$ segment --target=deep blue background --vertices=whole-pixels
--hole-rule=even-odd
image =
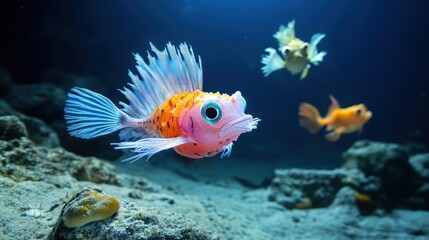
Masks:
[[[127,69],[133,70],[134,62],[131,53],[138,52],[145,56],[151,41],[161,49],[168,40],[175,44],[186,41],[202,59],[204,75],[204,90],[230,93],[240,90],[248,102],[247,113],[263,119],[256,131],[242,135],[235,148],[236,156],[252,155],[289,156],[309,161],[323,157],[339,159],[339,154],[357,140],[366,139],[395,142],[419,141],[428,144],[429,52],[426,35],[429,29],[428,7],[421,1],[386,0],[346,1],[324,0],[315,1],[305,0],[221,0],[215,1],[167,0],[147,1],[128,0],[124,1],[13,1],[10,5],[1,7],[1,48],[0,66],[10,70],[16,82],[31,82],[42,81],[42,72],[53,67],[80,75],[94,76],[104,82],[110,90],[110,97],[118,101],[123,99],[116,90],[128,82]],[[314,33],[321,32],[328,36],[319,44],[319,49],[329,52],[322,64],[311,69],[307,79],[300,81],[297,76],[292,76],[286,71],[278,71],[266,78],[262,76],[260,59],[266,47],[278,47],[272,35],[281,24],[285,24],[296,18],[296,36],[308,42]],[[336,96],[342,106],[364,103],[374,115],[361,134],[345,135],[339,142],[331,143],[325,141],[322,134],[311,135],[299,127],[297,112],[299,103],[305,101],[312,103],[324,114],[329,104],[328,94]]]

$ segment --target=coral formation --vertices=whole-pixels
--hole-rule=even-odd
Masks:
[[[111,216],[119,210],[120,204],[118,200],[110,196],[103,193],[101,189],[93,187],[87,187],[75,194],[65,205],[62,211],[60,218],[62,218],[63,222],[65,226],[70,228],[79,227],[91,222],[105,219]]]

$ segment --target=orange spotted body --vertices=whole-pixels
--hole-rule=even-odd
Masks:
[[[147,122],[147,128],[150,129],[162,137],[170,138],[181,136],[187,137],[185,136],[187,135],[183,133],[180,128],[179,121],[178,121],[181,113],[186,107],[187,109],[191,108],[198,103],[195,100],[198,96],[204,93],[199,90],[192,92],[184,92],[177,94],[173,96],[168,99],[155,110],[153,114]]]
[[[143,123],[146,128],[161,137],[167,138],[182,137],[188,137],[188,133],[184,132],[180,125],[180,116],[183,111],[197,106],[202,103],[198,100],[206,96],[219,96],[225,98],[229,97],[226,95],[222,95],[218,93],[208,93],[197,90],[193,92],[183,92],[173,96],[168,99],[156,109],[151,117],[147,121]],[[222,151],[222,148],[195,142],[183,144],[174,148],[179,154],[196,158],[213,156]],[[220,144],[227,144],[231,143],[233,139],[227,139]]]

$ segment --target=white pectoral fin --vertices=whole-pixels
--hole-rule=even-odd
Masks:
[[[319,53],[312,58],[311,57],[310,62],[317,66],[321,61],[322,63],[324,56],[328,53],[325,51],[323,51]]]
[[[225,156],[229,157],[232,151],[233,143],[234,142],[229,143],[228,145],[224,146],[222,150],[221,157],[222,159]]]
[[[322,62],[324,57],[327,53],[326,51],[318,52],[317,46],[322,39],[326,36],[325,34],[317,33],[312,36],[311,40],[309,45],[310,45],[307,51],[308,57],[311,63],[317,65],[321,62]]]
[[[312,65],[308,64],[307,65],[303,70],[300,76],[300,80],[303,80],[308,74],[309,70],[311,66]]]
[[[121,161],[128,162],[132,163],[142,158],[148,156],[147,160],[152,156],[157,153],[161,151],[169,149],[192,141],[188,138],[180,137],[174,138],[145,138],[137,141],[131,142],[112,143],[112,145],[115,145],[115,149],[124,149],[132,150],[130,151],[137,154]]]
[[[262,63],[265,65],[261,68],[264,75],[266,77],[271,73],[274,71],[284,68],[285,64],[285,62],[282,58],[277,52],[274,48],[268,48],[264,51],[268,52],[268,55],[262,57],[261,63]]]

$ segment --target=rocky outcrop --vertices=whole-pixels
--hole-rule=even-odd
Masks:
[[[286,169],[282,170],[276,170],[274,173],[274,177],[271,186],[272,191],[268,200],[274,201],[289,209],[298,208],[316,208],[329,206],[333,201],[339,189],[345,186],[357,186],[359,179],[363,177],[358,171],[349,172],[342,169],[332,170],[317,170],[295,169]]]
[[[49,148],[37,146],[27,138],[23,137],[9,141],[0,141],[0,175],[10,178],[17,182],[24,181],[42,181],[51,183],[58,185],[67,184],[62,176],[67,175],[72,177],[79,181],[88,181],[96,183],[103,183],[119,185],[121,180],[116,173],[115,167],[101,160],[91,157],[80,157],[61,148]]]
[[[11,108],[7,102],[0,100],[0,116],[6,117],[3,121],[4,126],[0,124],[0,131],[9,131],[6,129],[21,128],[25,127],[27,134],[25,135],[37,145],[41,145],[47,147],[60,147],[60,141],[58,136],[56,132],[42,120],[37,118],[28,116]],[[10,121],[17,118],[20,121]],[[11,125],[18,124],[15,126]],[[20,125],[24,124],[25,126]]]
[[[370,209],[382,208],[390,210],[394,208],[429,209],[429,154],[410,155],[417,151],[411,151],[409,147],[391,143],[364,141],[357,141],[353,146],[343,153],[344,163],[342,169],[328,170],[310,170],[296,169],[276,170],[270,187],[271,191],[269,199],[278,203],[287,208],[310,208],[325,207],[332,203],[340,189],[350,186],[357,193],[355,203],[361,204]]]

